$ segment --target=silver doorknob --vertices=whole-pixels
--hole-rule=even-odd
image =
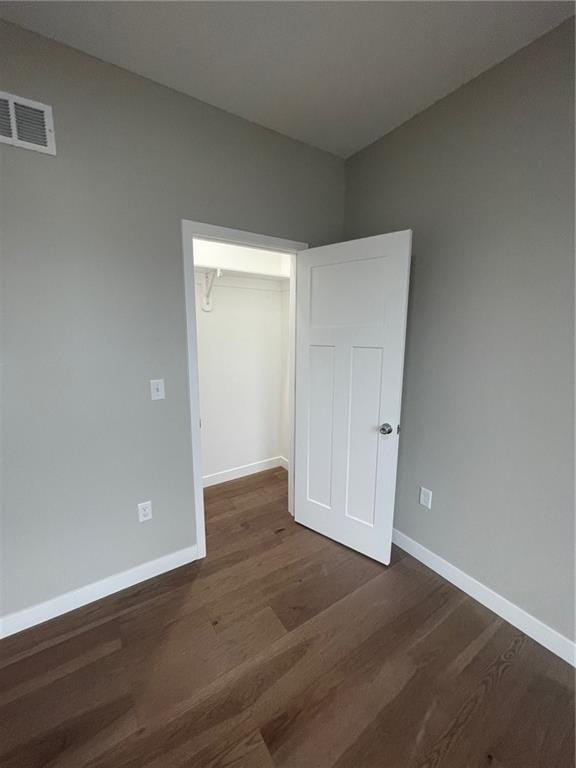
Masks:
[[[379,430],[380,434],[384,435],[388,435],[392,433],[393,429],[392,427],[389,423],[385,423],[380,426]]]

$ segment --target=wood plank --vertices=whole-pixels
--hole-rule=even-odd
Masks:
[[[15,662],[0,669],[0,706],[22,697],[103,658],[120,650],[122,645],[119,627],[115,621],[112,621],[51,646],[23,660]]]
[[[394,547],[391,567],[385,567],[294,523],[286,510],[286,472],[278,469],[206,489],[207,558],[0,642],[0,766],[9,768],[383,768],[574,768],[574,670],[409,556]]]

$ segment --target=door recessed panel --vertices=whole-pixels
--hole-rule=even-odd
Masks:
[[[383,296],[386,280],[384,259],[368,259],[363,261],[339,263],[312,267],[311,272],[310,315],[312,327],[324,327],[370,325],[381,325],[384,319],[383,306]]]
[[[309,349],[309,388],[308,451],[307,486],[308,500],[329,508],[332,506],[333,422],[334,383],[335,350],[334,346],[311,345]]]
[[[370,525],[374,525],[377,472],[377,459],[380,435],[379,430],[382,366],[382,350],[378,348],[362,347],[352,347],[351,354],[350,385],[350,398],[347,489],[346,516]]]

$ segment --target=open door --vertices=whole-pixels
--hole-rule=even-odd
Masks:
[[[315,248],[299,253],[297,261],[296,329],[295,464],[295,521],[386,564],[390,561],[398,450],[407,306],[412,234],[410,230]]]

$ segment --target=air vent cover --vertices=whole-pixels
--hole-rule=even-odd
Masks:
[[[9,100],[3,97],[0,100],[0,136],[4,138],[12,138],[12,128],[10,106]]]
[[[53,123],[52,108],[47,105],[4,92],[0,92],[0,141],[15,146],[55,155],[56,153]]]

